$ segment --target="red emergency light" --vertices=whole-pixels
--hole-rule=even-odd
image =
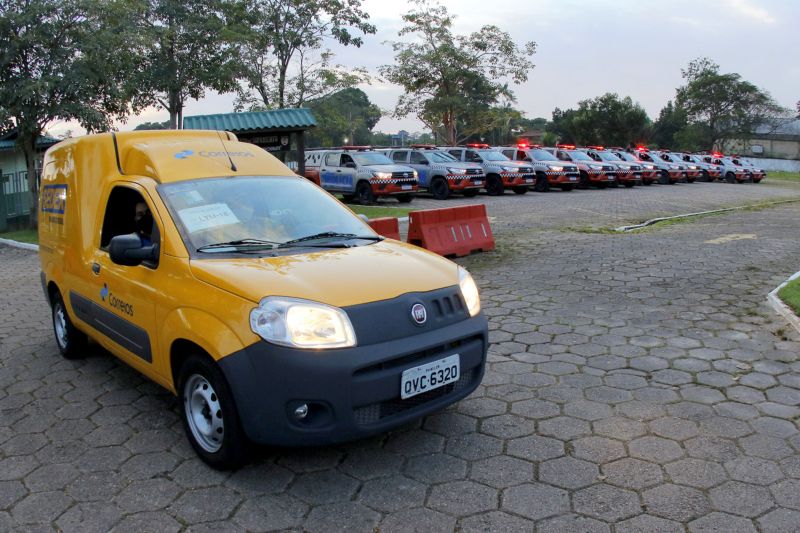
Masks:
[[[489,148],[491,147],[487,144],[483,143],[467,143],[466,146],[472,148]]]
[[[567,144],[557,144],[556,147],[559,148],[564,149],[573,150],[577,147],[575,145]]]
[[[604,150],[604,146],[598,146],[588,145],[587,148],[595,150],[600,151]]]
[[[636,150],[642,152],[649,150],[646,147],[642,146],[638,146],[637,145]]]
[[[519,142],[517,145],[517,147],[521,149],[525,149],[529,147],[529,144],[526,142]]]
[[[435,145],[431,144],[413,144],[409,146],[411,147],[409,148],[416,149],[426,149],[431,150],[439,148]]]
[[[719,158],[723,157],[723,154],[718,152],[713,152],[711,155],[714,157]]]

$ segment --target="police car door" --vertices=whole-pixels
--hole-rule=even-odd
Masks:
[[[334,191],[338,191],[342,190],[341,184],[342,180],[342,170],[339,165],[341,152],[328,152],[325,156],[320,169],[320,184],[325,190]]]
[[[134,184],[112,184],[107,193],[99,244],[95,249],[91,265],[86,265],[91,294],[79,295],[72,305],[78,315],[89,313],[90,320],[80,317],[103,336],[100,343],[136,368],[148,370],[158,363],[152,359],[157,345],[155,303],[161,299],[158,288],[162,286],[164,274],[159,271],[158,262],[145,262],[137,266],[124,266],[112,262],[108,252],[108,246],[113,236],[135,233],[145,240],[143,244],[160,244],[162,226],[158,212],[154,210],[153,203],[146,191]],[[146,210],[152,218],[150,222],[150,235],[138,230],[142,201],[146,204]],[[71,300],[77,295],[71,294]]]
[[[430,182],[431,172],[429,162],[425,155],[419,151],[411,151],[410,155],[409,166],[417,171],[420,186],[428,187]]]

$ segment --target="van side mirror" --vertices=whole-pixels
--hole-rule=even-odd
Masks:
[[[156,261],[158,257],[158,249],[157,245],[142,246],[140,237],[134,233],[119,235],[112,238],[109,245],[109,252],[110,258],[113,263],[125,266],[136,266],[147,260]]]

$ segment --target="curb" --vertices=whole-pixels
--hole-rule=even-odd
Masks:
[[[13,247],[33,251],[39,251],[39,245],[29,243],[25,243],[9,239],[0,238],[0,244],[4,244]]]
[[[791,281],[800,278],[800,271],[798,271],[783,282],[769,293],[767,297],[768,302],[776,312],[784,318],[796,330],[800,333],[800,317],[779,298],[778,292]]]
[[[658,222],[676,219],[685,218],[703,215],[727,212],[757,207],[766,207],[788,203],[800,202],[800,198],[764,204],[756,204],[698,212],[651,219],[639,224],[614,228],[614,231],[621,232],[627,232],[649,226]]]

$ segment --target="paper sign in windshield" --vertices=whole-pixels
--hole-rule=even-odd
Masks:
[[[179,210],[179,214],[188,232],[192,233],[226,225],[235,224],[241,222],[224,202]]]

